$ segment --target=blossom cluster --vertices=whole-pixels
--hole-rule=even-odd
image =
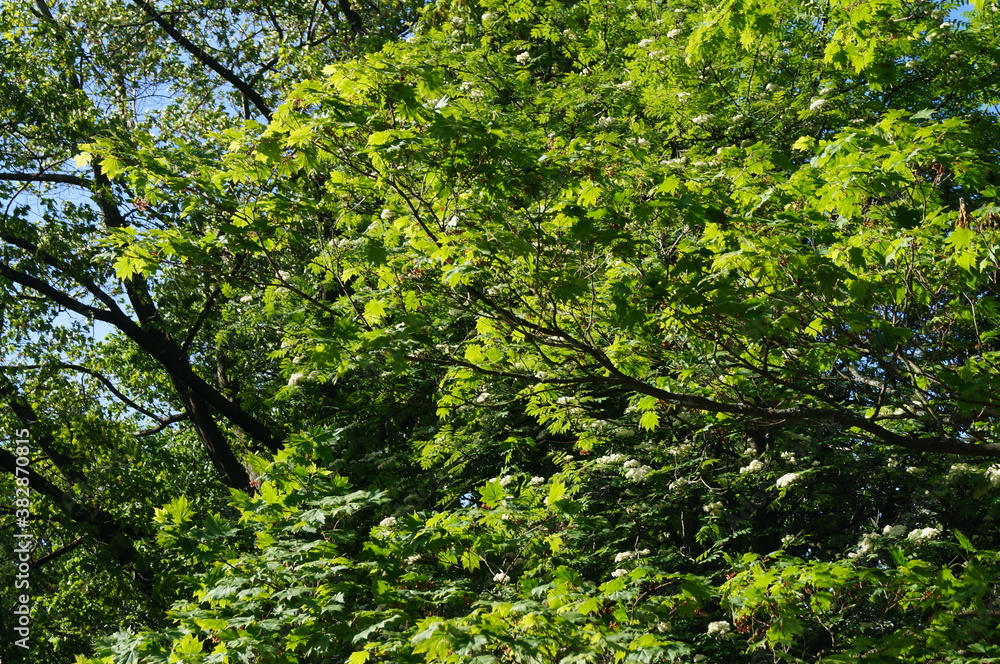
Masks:
[[[637,559],[643,557],[649,556],[651,552],[648,548],[641,550],[635,550],[619,552],[615,555],[614,562],[617,564],[632,559]]]
[[[935,539],[939,536],[941,532],[938,528],[928,527],[926,528],[912,530],[907,536],[907,539],[916,542]]]
[[[725,621],[716,621],[709,623],[707,630],[708,635],[721,637],[730,632],[731,630],[731,626],[729,622]]]

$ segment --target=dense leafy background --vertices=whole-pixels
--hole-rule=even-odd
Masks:
[[[439,2],[425,7],[280,3],[4,3],[4,54],[9,70],[0,180],[10,201],[2,225],[4,426],[32,430],[35,492],[32,653],[6,648],[10,661],[172,662],[984,662],[1000,656],[996,635],[1000,494],[998,373],[997,24],[997,6],[901,1],[679,4],[611,2]]]

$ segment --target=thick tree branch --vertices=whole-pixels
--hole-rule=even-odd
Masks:
[[[26,173],[14,173],[0,172],[0,181],[26,182],[33,183],[50,183],[67,184],[89,189],[93,186],[92,182],[82,177],[68,174],[41,172],[32,174]]]
[[[132,0],[141,9],[182,48],[203,65],[212,70],[242,93],[246,99],[251,102],[263,116],[270,121],[272,115],[272,111],[259,93],[233,71],[211,56],[203,49],[189,40],[171,23],[150,4],[144,0]]]
[[[138,437],[142,437],[156,434],[163,430],[170,425],[174,423],[190,419],[189,415],[186,413],[177,413],[164,418],[159,418],[159,422],[157,426],[148,429],[136,431],[133,435]]]
[[[13,383],[0,372],[0,398],[6,401],[11,410],[21,423],[23,427],[36,432],[39,418],[36,412]],[[55,449],[53,445],[55,441],[54,437],[46,431],[33,437],[34,442],[67,482],[78,483],[85,481],[86,477],[74,468],[74,460]]]
[[[115,326],[121,321],[110,312],[82,303],[38,278],[13,269],[7,263],[0,263],[0,277],[21,285],[37,292],[44,296],[50,301],[59,305],[68,310],[86,317],[107,322]]]

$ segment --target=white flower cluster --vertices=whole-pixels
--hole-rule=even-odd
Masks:
[[[493,577],[494,582],[500,584],[504,584],[509,582],[510,580],[509,576],[503,572],[497,572]]]
[[[641,48],[646,48],[654,43],[654,40],[650,39],[647,38],[642,40],[638,43],[638,47]]]
[[[709,122],[714,119],[714,115],[710,114],[702,114],[692,118],[692,122],[696,124],[705,124]]]
[[[544,477],[539,476],[535,476],[530,479],[530,484],[533,485],[538,485],[543,484],[545,480]]]
[[[801,473],[794,473],[787,473],[776,480],[775,487],[779,489],[785,489],[799,479]]]
[[[513,483],[515,477],[511,475],[505,475],[505,476],[497,480],[499,485],[503,487],[506,487]]]
[[[941,531],[936,528],[929,527],[921,529],[914,529],[907,535],[907,539],[916,542],[927,540],[932,540],[938,537]]]
[[[760,460],[754,459],[746,466],[740,468],[740,474],[756,473],[761,471],[764,467],[763,463]]]
[[[671,482],[668,488],[673,491],[678,491],[692,483],[685,478],[679,478],[673,482]]]
[[[632,481],[638,482],[643,480],[653,469],[649,466],[641,464],[637,459],[626,459],[625,455],[616,453],[602,456],[596,459],[597,464],[610,465],[616,465],[621,463],[626,478]]]
[[[715,621],[708,624],[707,634],[711,636],[716,636],[720,637],[723,636],[731,631],[731,626],[729,622],[725,621]]]
[[[816,98],[811,101],[809,108],[809,110],[818,110],[827,104],[827,100],[822,98]]]
[[[619,552],[615,555],[614,562],[617,564],[631,559],[635,559],[649,556],[651,552],[648,548],[641,550],[636,550]]]
[[[625,473],[625,477],[630,480],[636,482],[642,482],[651,471],[652,473],[652,468],[647,465],[639,465],[636,460],[636,465],[629,467],[628,462],[624,465],[626,469]]]
[[[864,534],[855,552],[848,553],[848,558],[855,558],[867,555],[875,551],[877,547],[877,542],[881,536],[877,533],[872,532]]]
[[[666,33],[666,37],[672,39],[678,37],[682,32],[682,30],[678,28],[675,28]]]
[[[987,478],[992,486],[996,487],[1000,485],[1000,465],[995,465],[990,466],[987,470]]]
[[[530,59],[530,55],[528,51],[523,51],[516,56],[515,59],[517,63],[523,65],[528,63]]]
[[[722,514],[724,505],[721,501],[716,501],[703,506],[703,510],[707,513],[714,516],[718,516]]]
[[[391,516],[383,519],[379,522],[379,527],[389,528],[395,526],[397,523],[397,519]]]
[[[889,538],[896,538],[900,537],[906,533],[906,527],[901,525],[888,525],[883,528],[882,535]]]
[[[612,578],[619,578],[624,576],[628,574],[628,570],[622,568],[618,568],[612,572]]]

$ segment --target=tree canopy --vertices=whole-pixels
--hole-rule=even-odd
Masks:
[[[1000,316],[997,95],[1000,90],[1000,13],[996,4],[895,0],[689,3],[456,0],[431,3],[5,1],[2,15],[5,118],[0,127],[0,188],[8,202],[0,226],[1,400],[6,561],[15,561],[16,534],[32,534],[30,647],[5,645],[4,659],[99,664],[387,662],[982,662],[1000,658],[996,577],[1000,569]],[[22,458],[30,458],[31,515],[25,524],[14,510]],[[14,564],[4,567],[4,606],[18,604]]]

